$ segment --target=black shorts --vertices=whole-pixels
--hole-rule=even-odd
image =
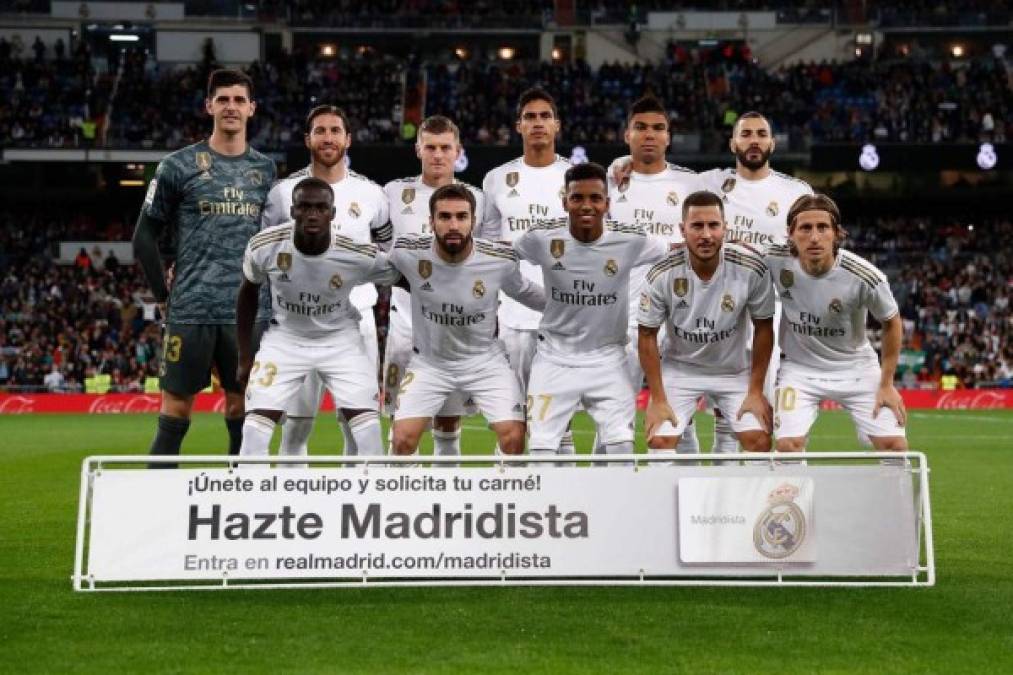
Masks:
[[[238,365],[238,347],[235,324],[178,324],[168,323],[164,328],[159,384],[161,389],[180,396],[194,395],[207,387],[211,381],[212,369],[216,372],[222,388],[227,392],[240,393],[241,390],[235,378]],[[255,324],[253,335],[253,349],[255,353],[259,345],[260,338],[266,327],[266,321],[263,325]]]

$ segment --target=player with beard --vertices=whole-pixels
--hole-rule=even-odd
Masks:
[[[725,228],[721,198],[707,190],[689,194],[683,202],[681,230],[686,244],[650,269],[639,307],[639,354],[651,393],[645,424],[649,448],[671,452],[693,416],[700,396],[709,396],[732,422],[739,439],[748,451],[770,450],[771,407],[763,394],[763,383],[773,343],[774,294],[769,272],[760,255],[742,245],[722,242]],[[663,350],[659,350],[657,335],[663,324],[669,337]],[[752,360],[747,360],[750,323],[752,327]]]
[[[508,245],[473,238],[476,202],[473,193],[465,185],[451,184],[438,188],[429,199],[432,235],[398,237],[389,260],[411,287],[413,355],[400,384],[396,405],[392,448],[396,455],[416,453],[419,439],[432,419],[452,396],[472,398],[498,437],[498,446],[504,454],[522,454],[524,445],[525,409],[523,393],[496,333],[499,290],[536,310],[544,309],[545,297],[540,287],[521,275],[516,255]]]
[[[462,151],[458,126],[446,117],[437,115],[426,118],[420,125],[415,150],[421,164],[421,174],[395,180],[384,186],[389,205],[390,218],[395,239],[403,236],[432,234],[429,200],[437,189],[445,185],[456,184],[465,186],[475,199],[476,232],[480,230],[484,211],[484,197],[481,190],[455,179],[455,165]],[[396,287],[391,289],[391,310],[384,354],[384,404],[387,414],[393,417],[399,384],[413,355],[411,298],[408,290]],[[434,452],[439,455],[460,455],[460,415],[467,413],[463,399],[451,395],[446,406],[433,421]]]
[[[280,181],[271,189],[261,225],[265,228],[289,221],[294,187],[302,178],[315,177],[327,182],[333,190],[335,211],[332,228],[335,233],[364,244],[372,242],[386,249],[392,240],[387,200],[381,186],[346,167],[346,155],[351,142],[351,132],[346,114],[341,108],[331,105],[321,105],[312,109],[307,116],[304,142],[311,155],[311,164]],[[309,375],[299,396],[292,400],[282,431],[281,452],[286,455],[307,455],[308,441],[323,391],[321,381],[314,375]],[[379,295],[372,284],[364,284],[352,290],[352,302],[361,315],[359,325],[370,361],[376,370],[378,358],[377,334],[373,308]],[[355,439],[346,422],[341,422],[346,450],[351,454],[356,454]]]
[[[729,147],[736,160],[735,168],[715,169],[699,174],[703,187],[723,197],[726,228],[725,241],[746,243],[763,252],[772,245],[784,245],[787,241],[787,211],[800,197],[813,194],[813,188],[803,181],[773,170],[770,165],[770,159],[775,150],[776,143],[770,121],[759,112],[751,111],[740,116],[733,127]],[[739,449],[732,425],[715,410],[715,429],[713,453],[733,453]],[[765,386],[765,393],[771,401],[780,355],[776,337]],[[775,307],[775,325],[780,319],[780,306],[778,302]]]

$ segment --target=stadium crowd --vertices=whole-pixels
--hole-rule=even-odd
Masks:
[[[0,363],[0,386],[22,390],[83,391],[86,378],[96,374],[110,375],[112,390],[142,391],[147,377],[156,377],[160,338],[158,316],[139,268],[81,251],[73,264],[58,264],[53,254],[56,242],[72,240],[128,240],[131,228],[118,220],[100,224],[88,217],[43,215],[37,212],[0,212]],[[970,224],[926,218],[883,218],[849,224],[849,246],[888,273],[905,324],[904,359],[897,378],[904,387],[979,386],[1013,386],[1013,308],[1013,256],[993,244],[1013,237],[1013,221],[1007,218]],[[386,317],[386,307],[379,307],[378,318]]]
[[[697,50],[674,44],[665,62],[651,65],[606,64],[595,70],[583,62],[565,63],[481,60],[440,62],[427,65],[426,114],[453,110],[468,143],[516,144],[512,103],[520,92],[536,83],[558,93],[565,138],[574,143],[621,143],[627,105],[647,90],[668,102],[675,132],[700,134],[703,150],[717,150],[739,113],[753,108],[768,111],[795,150],[822,141],[931,142],[1003,142],[1013,134],[1013,96],[1007,59],[989,55],[961,64],[914,60],[800,64],[768,72],[755,63],[747,49],[729,46]],[[255,62],[247,68],[256,85],[259,110],[251,125],[251,142],[260,149],[279,150],[300,142],[303,112],[324,99],[348,110],[357,143],[395,142],[413,136],[399,127],[405,62],[370,52],[367,57],[323,58],[297,51],[265,63]],[[105,125],[104,99],[111,89],[111,76],[91,70],[86,52],[63,58],[14,57],[0,46],[0,135],[14,145],[65,147],[91,142]],[[206,132],[201,89],[212,62],[180,68],[150,63],[142,50],[126,53],[107,126],[109,145],[174,149],[193,142]]]

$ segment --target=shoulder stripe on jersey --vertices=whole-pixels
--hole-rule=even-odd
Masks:
[[[250,239],[251,242],[256,242],[263,240],[273,239],[280,236],[290,236],[294,228],[290,227],[285,227],[281,229],[272,228],[269,230],[255,234]]]
[[[671,269],[685,264],[686,258],[684,251],[679,251],[670,255],[661,261],[655,264],[648,272],[646,276],[648,282],[653,282],[658,276]]]
[[[842,258],[840,262],[840,267],[845,270],[853,274],[874,288],[881,282],[881,279],[867,268],[864,267],[847,258]]]
[[[272,236],[263,238],[251,238],[249,245],[251,251],[272,243],[283,241],[291,237],[291,230],[275,233]]]
[[[475,249],[482,254],[507,259],[512,261],[516,261],[519,259],[517,254],[510,247],[502,246],[493,246],[475,241]]]
[[[393,238],[393,225],[389,222],[384,225],[374,230],[372,236],[375,241],[388,242]]]
[[[865,271],[875,278],[880,279],[881,274],[875,266],[852,252],[846,250],[841,252],[841,258],[843,263],[844,259],[853,264],[857,267]]]
[[[773,244],[768,247],[767,252],[768,254],[783,257],[791,257],[790,249],[787,245]]]
[[[606,223],[606,228],[611,231],[621,233],[635,234],[645,236],[647,236],[646,230],[642,227],[637,225],[630,225],[612,221]]]
[[[760,261],[744,256],[736,251],[726,251],[725,260],[751,270],[762,276],[766,275],[767,270],[766,266]]]
[[[401,236],[396,239],[394,246],[396,248],[411,250],[418,250],[428,248],[431,246],[432,240],[431,236]]]
[[[529,226],[529,230],[550,230],[559,229],[568,225],[568,219],[564,218],[559,218],[555,219],[551,219],[538,221]]]
[[[334,247],[340,249],[351,252],[357,253],[366,257],[375,258],[377,254],[378,248],[374,246],[368,246],[350,245],[347,240],[344,241],[337,239],[333,243]]]
[[[346,236],[339,234],[334,235],[333,243],[338,246],[352,250],[353,249],[357,249],[363,252],[375,255],[377,248],[375,245],[354,240]]]

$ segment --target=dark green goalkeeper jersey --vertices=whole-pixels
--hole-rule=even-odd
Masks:
[[[260,230],[261,211],[276,175],[276,167],[271,159],[249,147],[243,155],[229,157],[216,153],[205,140],[172,153],[163,158],[149,187],[143,207],[147,217],[164,222],[169,229],[175,228],[176,252],[174,278],[168,302],[168,322],[175,324],[234,324],[238,288],[242,279],[241,266],[247,241]]]

